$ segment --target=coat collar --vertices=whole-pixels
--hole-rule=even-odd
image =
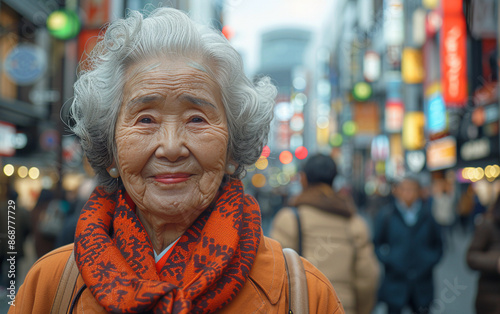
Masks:
[[[355,205],[351,198],[347,195],[343,195],[334,191],[331,186],[323,183],[319,183],[306,187],[302,193],[290,201],[290,205],[296,207],[303,205],[308,205],[329,213],[345,217],[351,217],[356,211]]]
[[[259,249],[252,268],[249,275],[249,278],[256,283],[263,292],[271,304],[275,304],[279,301],[285,279],[286,273],[284,262],[284,258],[281,245],[276,241],[262,235],[260,242]]]
[[[411,226],[408,227],[413,228],[417,228],[424,222],[428,220],[428,215],[430,215],[430,211],[428,207],[429,205],[427,201],[423,200],[421,200],[421,206],[417,214],[417,220],[415,224]],[[397,214],[395,214],[402,222],[406,224],[404,218],[401,213],[398,209],[396,204],[395,201],[392,204],[392,211]]]

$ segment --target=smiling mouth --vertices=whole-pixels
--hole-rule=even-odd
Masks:
[[[176,173],[172,174],[163,174],[154,176],[155,181],[165,184],[175,184],[187,181],[190,178],[191,174],[185,173]]]

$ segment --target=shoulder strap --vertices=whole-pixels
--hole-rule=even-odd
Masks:
[[[74,252],[73,250],[67,262],[60,280],[59,283],[54,301],[52,305],[51,314],[60,314],[67,313],[68,309],[69,309],[74,288],[76,284],[79,273],[75,260],[74,256]]]
[[[296,217],[298,234],[298,252],[297,250],[298,255],[302,256],[303,254],[303,246],[302,241],[303,243],[302,235],[301,220],[299,215],[298,208],[293,206],[291,208],[293,212]]]
[[[302,260],[298,254],[292,249],[284,247],[283,252],[285,259],[285,265],[288,277],[289,291],[289,309],[288,314],[309,314],[308,292],[306,276]]]

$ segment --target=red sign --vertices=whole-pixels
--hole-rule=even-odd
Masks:
[[[84,28],[91,29],[98,29],[105,25],[105,24],[109,22],[110,2],[109,0],[80,0],[80,6],[83,17]]]
[[[441,1],[441,3],[443,15],[458,15],[462,13],[463,7],[463,1],[461,0],[449,0],[447,1]]]
[[[464,106],[467,100],[468,93],[467,86],[466,34],[466,23],[461,9],[462,5],[462,1],[442,1],[443,9],[443,18],[441,32],[441,80],[443,96],[445,102],[448,107],[460,107]]]

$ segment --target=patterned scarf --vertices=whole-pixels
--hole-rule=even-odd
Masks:
[[[96,188],[83,209],[77,227],[75,241],[75,259],[84,281],[99,304],[111,313],[141,313],[150,311],[154,313],[212,313],[228,304],[243,287],[254,261],[260,241],[261,231],[260,209],[254,198],[244,194],[242,182],[233,180],[225,184],[212,206],[206,209],[180,238],[160,273],[156,269],[152,244],[142,224],[129,204],[124,189],[110,195],[101,187]]]

